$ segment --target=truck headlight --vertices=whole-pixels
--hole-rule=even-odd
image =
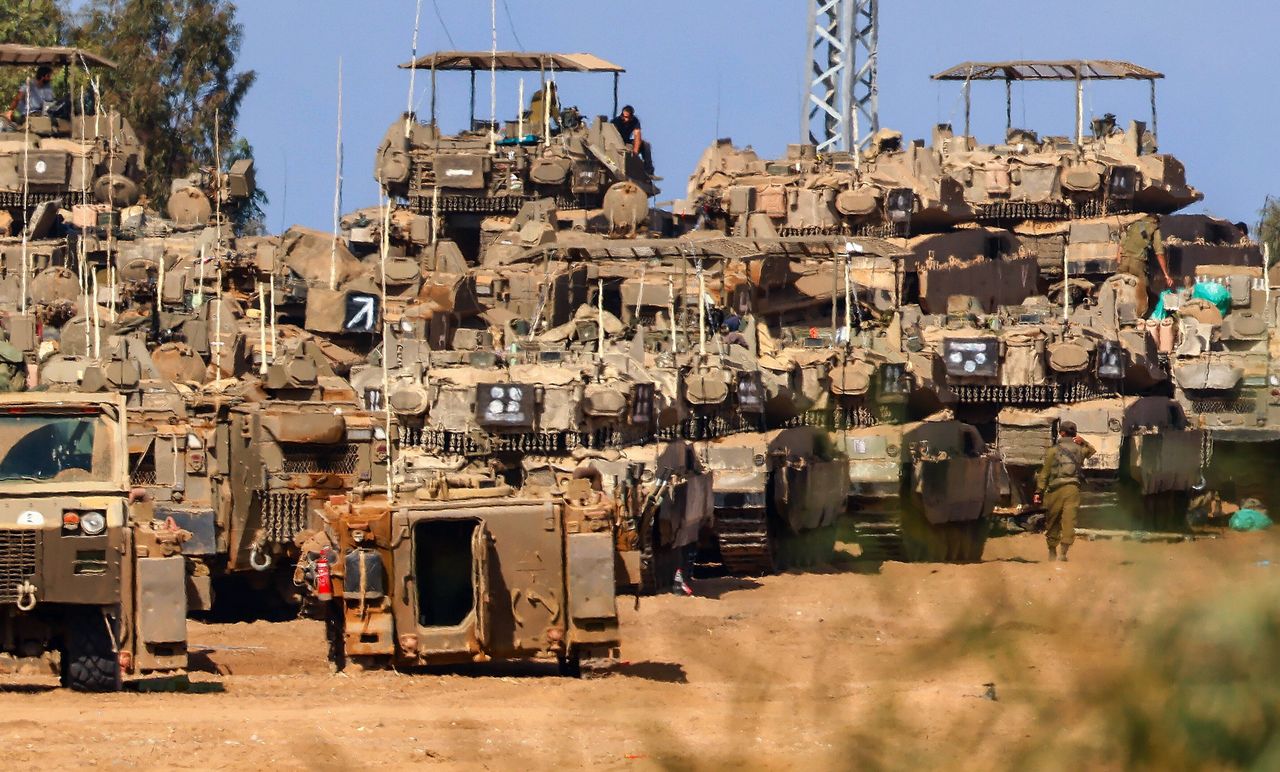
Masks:
[[[99,512],[83,512],[80,518],[80,529],[85,535],[94,536],[101,534],[105,530],[106,522],[104,514]]]

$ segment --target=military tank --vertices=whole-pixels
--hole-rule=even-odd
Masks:
[[[629,149],[607,116],[584,117],[577,108],[561,106],[556,73],[606,73],[615,76],[615,99],[621,67],[589,54],[502,52],[438,52],[405,64],[402,68],[431,71],[433,88],[437,71],[469,72],[472,84],[471,120],[464,132],[445,135],[436,117],[434,90],[430,120],[421,124],[413,114],[403,116],[392,123],[376,153],[374,177],[391,198],[408,201],[408,211],[423,217],[432,237],[453,239],[472,260],[489,225],[485,218],[517,215],[529,202],[548,198],[561,210],[630,212],[631,221],[647,219],[649,198],[658,192],[643,160]],[[474,88],[476,72],[540,72],[542,84],[527,107],[521,103],[517,117],[503,124],[475,118]]]

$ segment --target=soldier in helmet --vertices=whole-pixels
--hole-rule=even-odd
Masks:
[[[1060,560],[1066,563],[1068,550],[1074,541],[1075,524],[1080,502],[1080,489],[1086,460],[1097,452],[1089,443],[1079,436],[1075,422],[1065,420],[1060,423],[1058,441],[1047,453],[1037,479],[1036,504],[1043,502],[1046,510],[1046,537],[1050,561]]]
[[[1164,285],[1161,290],[1174,287],[1174,281],[1169,271],[1162,234],[1156,217],[1148,215],[1131,224],[1125,231],[1120,242],[1120,252],[1117,271],[1135,276],[1139,281],[1138,301],[1142,307],[1137,310],[1140,316],[1146,316],[1148,300],[1148,280],[1151,258],[1154,257],[1160,268]]]

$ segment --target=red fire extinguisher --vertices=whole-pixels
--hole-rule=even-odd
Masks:
[[[315,563],[315,589],[317,598],[322,601],[332,600],[333,592],[328,553],[327,549],[321,551]]]

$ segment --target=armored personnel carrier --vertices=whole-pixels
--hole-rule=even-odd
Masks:
[[[325,529],[309,539],[297,572],[313,598],[328,607],[331,653],[339,668],[349,659],[365,665],[403,666],[482,662],[498,659],[556,659],[565,675],[578,675],[582,658],[617,655],[620,642],[615,595],[615,544],[616,502],[582,477],[543,497],[523,494],[491,474],[440,471],[429,483],[400,499],[335,497],[325,508]]]
[[[182,671],[187,665],[186,609],[186,572],[181,550],[188,533],[153,519],[152,505],[129,491],[126,403],[121,396],[54,394],[0,394],[0,432],[5,450],[0,458],[0,625],[5,652],[33,657],[49,650],[60,651],[62,685],[82,691],[120,690],[124,674]]]

